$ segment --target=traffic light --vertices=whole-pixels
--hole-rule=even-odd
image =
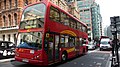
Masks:
[[[116,35],[118,33],[119,35],[120,31],[120,17],[118,16],[113,16],[115,17],[110,17],[111,22],[110,29],[111,27],[111,32],[114,36],[116,32]]]
[[[113,16],[115,17],[110,17],[111,22],[110,29],[111,27],[111,32],[114,37],[113,41],[114,41],[112,45],[112,64],[113,66],[111,67],[120,67],[119,64],[119,59],[118,48],[119,50],[118,43],[117,34],[120,33],[120,17],[118,16]],[[113,60],[114,59],[118,60],[117,61],[117,62]],[[116,57],[116,58],[113,57],[117,56]],[[114,63],[115,63],[115,64],[114,65]]]

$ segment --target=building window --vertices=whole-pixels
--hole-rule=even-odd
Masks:
[[[17,25],[17,14],[15,12],[14,17],[14,24]]]
[[[43,0],[36,0],[36,2],[41,1]]]
[[[0,10],[2,10],[2,6],[1,8],[2,5],[0,1]]]
[[[18,3],[17,0],[15,0],[15,6],[16,8]]]
[[[74,2],[76,0],[65,0],[68,2]]]
[[[6,0],[4,0],[4,9],[6,9]]]
[[[10,41],[10,33],[8,36],[8,41]]]
[[[6,18],[7,17],[3,16],[3,21],[5,23],[3,23],[5,27],[6,19]]]
[[[5,35],[3,35],[3,41],[5,41]]]
[[[91,28],[88,28],[88,31],[91,31]]]
[[[14,43],[17,44],[17,41],[16,34],[14,34]]]
[[[11,15],[8,15],[9,21],[9,26],[11,26]]]
[[[9,7],[11,10],[12,4],[12,0],[9,0]]]
[[[84,12],[89,11],[89,9],[85,9]]]
[[[83,12],[83,10],[80,10],[80,12]]]
[[[24,6],[28,5],[28,0],[24,0]]]

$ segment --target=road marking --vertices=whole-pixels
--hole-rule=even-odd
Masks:
[[[84,65],[82,62],[81,65]]]
[[[75,61],[74,64],[77,64]]]
[[[103,63],[98,63],[95,65],[101,66],[102,64]]]
[[[8,59],[4,59],[0,60],[0,63],[8,62],[9,61],[14,60],[14,58],[10,58]]]
[[[94,51],[89,51],[87,52],[88,54],[94,52],[98,51],[96,50],[92,50]]]
[[[96,59],[104,60],[106,58],[100,57],[93,57]]]
[[[110,54],[112,52],[110,51],[96,51],[96,53],[106,53]]]
[[[94,65],[89,65],[90,67]]]
[[[95,65],[97,62],[94,62]]]

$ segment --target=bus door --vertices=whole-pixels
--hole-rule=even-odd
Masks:
[[[60,41],[59,35],[55,35],[55,61],[58,61],[59,59],[59,41],[60,43],[59,39]]]
[[[76,45],[75,43],[76,47],[75,45],[76,52],[77,57],[78,56],[80,51],[80,44],[79,46],[80,43],[79,38],[76,37],[75,40]]]
[[[54,35],[53,34],[49,34],[49,37],[47,41],[48,43],[48,50],[47,51],[48,55],[48,59],[49,63],[52,62],[53,62],[54,58],[54,52],[53,54],[54,50]]]
[[[47,53],[48,55],[48,59],[49,63],[55,62],[55,61],[59,60],[59,47],[58,49],[59,45],[58,47],[59,41],[59,35],[49,34],[49,38],[47,39],[48,45]]]

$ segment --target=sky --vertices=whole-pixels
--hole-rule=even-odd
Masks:
[[[100,6],[100,11],[102,18],[102,26],[105,27],[110,25],[110,17],[116,16],[120,16],[120,0],[95,0]]]

